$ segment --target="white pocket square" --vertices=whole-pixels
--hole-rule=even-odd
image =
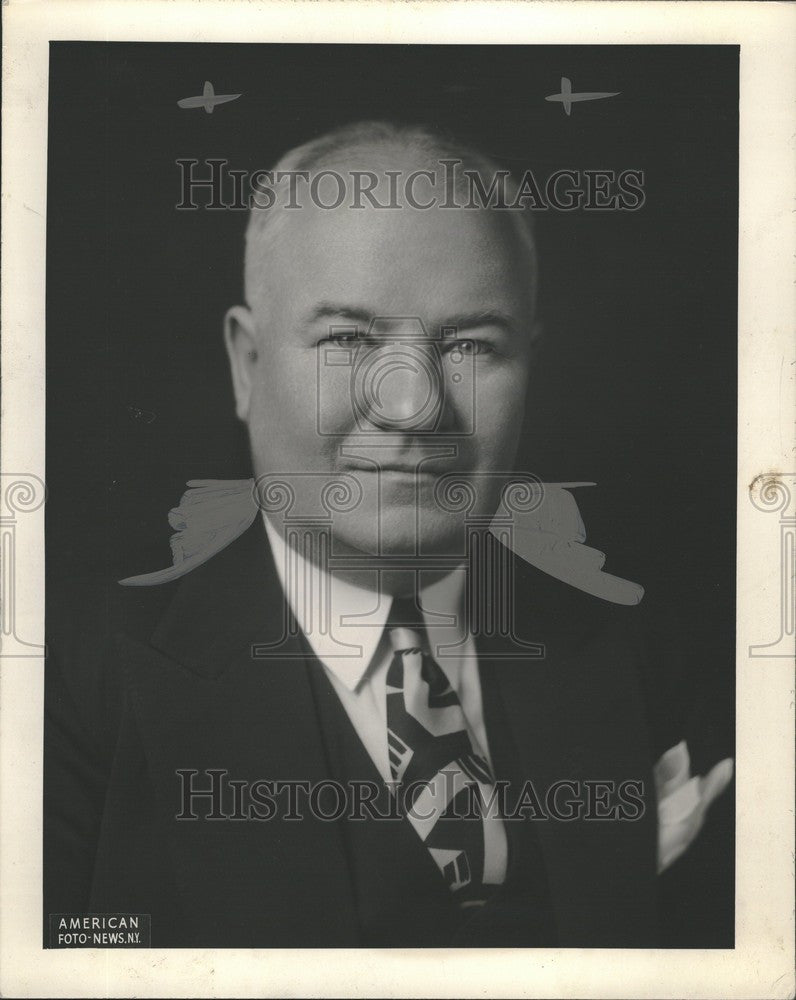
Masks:
[[[691,776],[690,757],[686,741],[682,741],[662,755],[653,770],[657,792],[659,826],[658,843],[658,873],[663,872],[687,850],[700,832],[709,806],[727,787],[733,775],[733,759],[727,758],[716,764],[706,776]]]

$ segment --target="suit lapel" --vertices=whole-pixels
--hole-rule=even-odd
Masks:
[[[259,517],[252,528],[216,557],[184,578],[168,611],[152,637],[151,646],[122,639],[135,714],[162,814],[167,817],[165,833],[176,866],[178,890],[196,945],[352,945],[357,943],[355,910],[341,836],[336,825],[310,818],[304,797],[303,820],[286,820],[286,791],[273,819],[248,818],[248,795],[237,809],[231,781],[318,782],[329,777],[304,660],[295,638],[285,634],[285,603]],[[213,780],[222,791],[221,805],[209,795],[194,797],[186,811],[185,791],[213,789]],[[212,807],[227,819],[175,819],[181,811],[206,817]],[[269,657],[253,659],[252,647],[261,644],[273,648]],[[317,904],[321,899],[334,900],[334,913]],[[260,786],[259,795],[268,794],[268,786]]]
[[[582,817],[569,820],[550,819],[535,821],[562,944],[576,946],[646,945],[654,940],[656,818],[646,725],[637,676],[640,651],[633,643],[628,609],[607,605],[562,584],[519,561],[514,565],[514,623],[521,623],[520,638],[545,645],[544,659],[529,658],[508,636],[476,636],[481,671],[493,671],[519,761],[517,772],[530,781],[546,813],[545,795],[561,781],[575,782],[578,791],[563,785],[556,796],[564,813],[567,800],[588,796],[587,781],[642,782],[644,810],[637,820],[620,822]]]

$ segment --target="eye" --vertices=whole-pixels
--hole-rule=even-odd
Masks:
[[[452,350],[459,350],[464,356],[471,357],[494,353],[494,349],[492,345],[485,341],[472,338],[457,340]]]
[[[321,345],[328,344],[336,346],[348,346],[357,339],[357,333],[340,331],[332,333],[320,339],[317,344]]]

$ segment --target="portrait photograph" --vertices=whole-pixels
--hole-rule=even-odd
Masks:
[[[48,263],[48,562],[44,836],[45,946],[58,948],[98,931],[88,914],[137,915],[153,947],[733,946],[732,773],[736,356],[738,47],[55,44],[51,46]]]

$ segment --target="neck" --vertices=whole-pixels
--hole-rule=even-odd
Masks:
[[[272,531],[278,534],[286,546],[325,573],[333,573],[335,578],[354,586],[394,597],[411,596],[442,580],[466,564],[466,558],[460,551],[448,553],[439,550],[428,556],[420,556],[412,552],[406,553],[372,554],[357,548],[334,535],[328,526],[301,525],[297,530],[278,518],[267,516],[266,522]]]

